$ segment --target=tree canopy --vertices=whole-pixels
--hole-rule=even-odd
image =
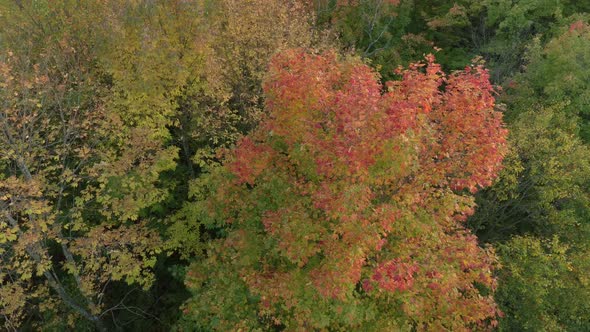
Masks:
[[[583,0],[132,0],[0,0],[0,323],[2,330],[87,331],[365,330],[370,331],[590,331],[590,286],[587,273],[590,262],[590,70],[590,6]]]

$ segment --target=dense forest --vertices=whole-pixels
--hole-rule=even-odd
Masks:
[[[590,1],[551,0],[0,0],[0,330],[18,331],[590,331]]]

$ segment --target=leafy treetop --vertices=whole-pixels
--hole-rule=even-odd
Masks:
[[[224,236],[210,245],[207,258],[193,266],[187,281],[196,294],[186,305],[185,313],[198,324],[217,329],[242,328],[281,325],[289,329],[338,327],[382,330],[414,327],[420,330],[454,329],[459,330],[493,325],[498,312],[489,290],[496,288],[492,273],[496,260],[493,251],[479,247],[476,239],[461,223],[474,209],[472,193],[490,184],[500,168],[505,151],[506,132],[499,112],[494,111],[494,92],[485,69],[475,65],[450,75],[444,74],[429,54],[426,63],[418,63],[398,72],[403,80],[380,85],[378,74],[355,58],[340,59],[334,52],[316,56],[297,49],[281,53],[274,58],[264,87],[268,117],[255,132],[239,141],[224,167],[215,170],[196,185],[196,195],[203,198],[192,207],[205,227],[219,230]]]

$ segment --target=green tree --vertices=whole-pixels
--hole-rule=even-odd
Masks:
[[[346,49],[355,51],[360,56],[371,59],[385,79],[395,77],[394,71],[398,66],[422,59],[423,55],[433,51],[432,42],[426,39],[422,31],[418,31],[410,26],[413,22],[413,18],[416,8],[413,0],[369,0],[347,1],[311,0],[309,2],[316,13],[319,27],[327,27],[337,34],[342,45]]]
[[[528,61],[525,72],[516,76],[507,87],[505,101],[511,109],[509,116],[518,114],[529,109],[541,106],[562,103],[566,104],[564,108],[568,115],[576,119],[577,126],[576,133],[586,143],[590,142],[590,112],[589,71],[590,59],[589,55],[590,47],[590,27],[583,21],[577,21],[566,27],[561,29],[561,34],[552,39],[543,47],[538,39],[529,49],[527,56]]]
[[[503,83],[505,79],[520,71],[525,62],[523,58],[526,50],[535,37],[539,37],[543,44],[552,38],[560,26],[572,20],[569,16],[576,13],[576,6],[566,1],[554,0],[462,0],[455,1],[441,0],[427,1],[399,0],[393,1],[383,0],[334,1],[322,0],[313,0],[321,23],[331,26],[340,36],[345,46],[356,49],[360,55],[371,59],[382,68],[381,73],[387,77],[391,77],[396,66],[421,57],[423,53],[430,53],[434,48],[438,50],[437,57],[445,69],[452,70],[462,69],[475,56],[483,56],[489,64],[493,82]]]
[[[496,297],[504,314],[499,326],[501,331],[586,331],[590,325],[590,320],[587,313],[590,309],[590,293],[588,272],[588,252],[573,248],[558,240],[557,236],[545,239],[530,236],[524,237],[516,236],[507,242],[499,245],[498,250],[503,267],[499,272],[499,286]]]
[[[584,87],[588,71],[585,64],[589,39],[587,26],[580,21],[567,28],[542,48],[538,39],[528,51],[528,63],[524,72],[516,76],[508,85],[503,99],[506,103],[506,116],[511,132],[510,139],[512,150],[496,185],[483,193],[478,199],[478,213],[470,220],[470,224],[483,241],[497,243],[504,268],[500,273],[499,288],[496,298],[506,316],[500,322],[500,327],[507,330],[585,330],[590,326],[585,313],[590,305],[586,295],[590,289],[585,272],[590,261],[588,257],[588,240],[590,236],[590,153],[588,145],[587,94]]]

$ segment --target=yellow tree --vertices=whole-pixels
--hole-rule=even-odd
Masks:
[[[0,221],[0,311],[5,329],[16,330],[22,318],[37,312],[70,313],[67,320],[73,324],[82,316],[101,330],[105,329],[101,318],[112,309],[104,306],[105,288],[114,281],[122,281],[148,287],[152,280],[150,270],[161,247],[159,235],[147,225],[142,210],[163,199],[167,193],[158,186],[159,173],[174,167],[176,148],[166,148],[158,138],[160,134],[151,127],[131,120],[118,108],[112,107],[113,93],[104,75],[97,67],[97,46],[102,35],[92,27],[105,11],[102,3],[66,2],[57,4],[50,2],[20,3],[2,3],[2,17],[10,16],[10,22],[2,27],[1,38],[6,42],[0,57],[0,202],[2,213]],[[45,321],[47,328],[53,322]]]

